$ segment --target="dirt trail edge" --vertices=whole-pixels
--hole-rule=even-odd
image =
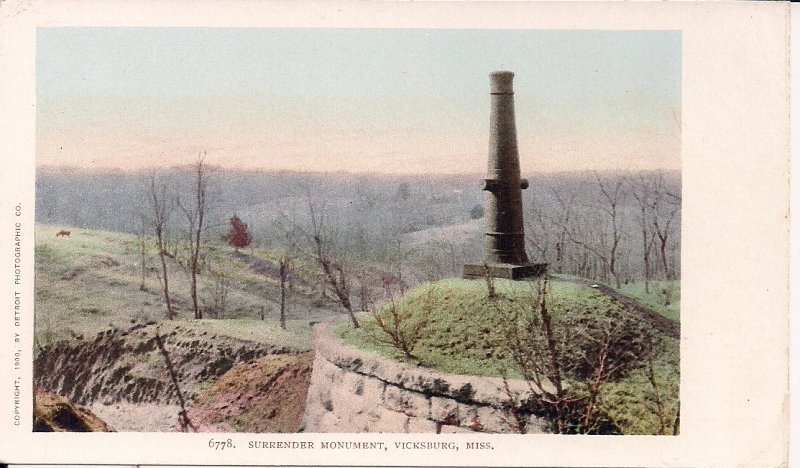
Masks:
[[[680,323],[671,321],[648,308],[628,298],[616,291],[604,285],[587,280],[577,279],[553,278],[554,280],[573,283],[593,288],[599,292],[614,299],[627,308],[637,313],[660,331],[675,339],[680,339]]]

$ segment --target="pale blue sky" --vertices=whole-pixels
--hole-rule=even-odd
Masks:
[[[37,36],[37,84],[39,127],[38,163],[130,167],[181,163],[192,159],[197,149],[208,149],[209,159],[223,165],[257,168],[370,170],[471,172],[483,169],[488,123],[488,72],[499,69],[514,70],[518,129],[522,159],[545,170],[652,167],[679,168],[680,160],[681,37],[678,31],[563,31],[527,30],[119,28],[42,28]]]

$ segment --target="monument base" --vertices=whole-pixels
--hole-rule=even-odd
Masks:
[[[538,277],[546,272],[547,263],[536,264],[530,263],[520,265],[512,264],[495,263],[493,264],[468,264],[464,266],[463,278],[468,279],[474,279],[485,278],[488,274],[494,278],[501,278],[515,280]]]

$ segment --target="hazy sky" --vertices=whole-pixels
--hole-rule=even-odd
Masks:
[[[190,163],[203,148],[210,163],[242,168],[403,172],[479,172],[485,169],[488,140],[489,72],[500,69],[514,70],[518,135],[522,171],[680,168],[681,37],[678,31],[613,32],[604,31],[361,29],[41,28],[37,38],[37,164],[133,168]]]

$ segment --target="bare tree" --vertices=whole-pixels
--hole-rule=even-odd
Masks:
[[[570,193],[566,195],[554,189],[551,192],[556,200],[558,205],[559,210],[553,222],[559,228],[555,247],[556,251],[556,265],[557,271],[562,273],[566,272],[564,263],[566,255],[565,251],[567,247],[569,229],[574,207],[575,193]]]
[[[599,209],[605,213],[609,218],[611,225],[611,232],[610,247],[608,255],[608,264],[609,270],[615,281],[618,289],[621,285],[617,269],[618,251],[623,233],[621,227],[622,218],[620,208],[624,203],[627,195],[623,188],[623,179],[618,179],[612,188],[607,186],[608,182],[604,183],[602,179],[596,174],[596,179],[602,194],[605,200],[605,204],[599,205]]]
[[[608,425],[602,405],[601,392],[606,383],[625,376],[644,365],[641,359],[650,340],[648,329],[629,312],[621,309],[610,309],[603,311],[574,311],[556,318],[549,311],[547,277],[534,283],[529,303],[512,310],[503,322],[501,332],[504,337],[501,343],[529,386],[537,408],[553,421],[554,429],[559,433],[609,433],[619,429]]]
[[[560,207],[559,214],[552,222],[559,229],[556,247],[557,263],[562,264],[568,242],[582,250],[573,260],[575,273],[581,276],[594,278],[601,276],[604,281],[613,278],[617,286],[620,287],[619,258],[624,233],[623,224],[623,207],[627,196],[622,180],[604,180],[595,173],[595,178],[600,191],[600,202],[589,204],[590,210],[577,210],[573,208],[574,194],[568,198],[555,191],[556,199]]]
[[[280,326],[282,329],[286,329],[286,310],[287,288],[287,283],[289,279],[290,258],[284,255],[280,257],[279,265],[280,287]]]
[[[156,244],[163,274],[159,275],[164,295],[167,311],[167,315],[170,320],[174,319],[175,313],[170,296],[168,269],[166,259],[168,255],[167,251],[168,239],[166,228],[172,210],[172,206],[167,200],[167,185],[164,181],[157,185],[154,173],[150,180],[150,197],[152,213],[151,224],[154,230],[156,238]]]
[[[330,238],[330,234],[325,227],[325,215],[324,206],[317,212],[313,203],[309,197],[309,209],[312,225],[311,239],[314,251],[313,256],[321,268],[323,281],[333,293],[350,318],[354,328],[361,328],[355,315],[350,297],[350,287],[348,274],[341,260],[334,259],[332,242]]]
[[[660,388],[655,374],[654,361],[652,354],[647,355],[647,362],[646,375],[651,387],[655,404],[654,412],[658,420],[658,434],[662,435],[665,434],[665,406],[661,394]]]
[[[177,204],[186,217],[188,224],[188,239],[190,286],[190,292],[195,319],[203,319],[202,309],[199,305],[197,287],[197,277],[201,252],[201,245],[204,221],[207,207],[207,187],[206,168],[204,164],[205,155],[203,152],[198,158],[193,167],[195,178],[193,200],[191,206],[186,206],[178,197]]]
[[[372,315],[377,329],[369,328],[365,330],[370,341],[391,346],[400,351],[407,358],[419,361],[414,351],[430,322],[424,312],[421,316],[415,316],[414,312],[397,303],[388,281],[385,285],[386,292],[389,302],[383,311],[378,311]],[[429,289],[426,296],[426,304],[430,304],[433,289]]]
[[[188,432],[190,429],[197,433],[197,427],[193,424],[188,415],[186,408],[186,402],[179,384],[178,375],[170,358],[169,354],[161,337],[160,329],[157,328],[155,339],[157,345],[161,353],[164,358],[166,367],[169,375],[175,388],[177,398],[181,409],[178,413],[179,421],[182,432]]]
[[[675,269],[671,269],[667,258],[667,249],[670,238],[671,231],[671,227],[681,209],[681,202],[680,197],[668,191],[666,187],[663,174],[659,174],[656,182],[656,186],[652,210],[652,214],[654,231],[659,240],[659,250],[661,262],[665,279],[676,279]]]
[[[299,247],[297,244],[298,233],[296,228],[284,231],[283,247],[279,261],[280,295],[280,325],[282,329],[286,329],[286,315],[289,292],[293,289],[292,283],[294,276],[292,271],[294,263],[299,254]]]
[[[223,271],[215,270],[211,265],[207,264],[205,272],[211,277],[211,285],[207,287],[209,300],[204,301],[203,307],[205,315],[215,318],[224,318],[226,311],[228,294],[230,290],[230,282]]]
[[[549,249],[551,245],[551,237],[554,231],[552,223],[549,222],[542,209],[538,207],[534,207],[532,211],[532,216],[526,218],[526,231],[530,234],[525,237],[526,242],[534,251],[538,253],[538,257],[540,261],[546,263],[549,261],[548,256]]]
[[[147,259],[146,252],[146,227],[147,223],[144,213],[141,216],[141,226],[139,234],[139,238],[141,255],[141,279],[139,289],[141,291],[146,291],[146,286],[145,282],[146,280],[146,263]]]
[[[543,280],[535,282],[530,315],[523,310],[515,311],[515,315],[505,322],[508,327],[505,331],[506,339],[504,343],[507,349],[533,393],[540,396],[541,401],[553,410],[555,417],[555,425],[558,433],[566,433],[568,424],[567,407],[569,403],[569,397],[563,385],[563,379],[560,361],[560,352],[554,333],[552,318],[549,313],[546,299],[547,287],[547,276]],[[546,340],[538,339],[543,330]]]
[[[632,181],[632,195],[636,199],[639,210],[639,226],[641,231],[642,249],[642,255],[645,284],[645,292],[650,293],[649,283],[652,278],[651,254],[655,241],[656,234],[654,230],[650,229],[650,214],[653,209],[653,188],[650,181],[646,179],[643,174],[639,174],[638,178]]]
[[[355,249],[356,253],[361,260],[370,258],[370,237],[366,226],[359,220],[355,228],[355,232],[352,237],[355,242]],[[372,294],[370,290],[368,277],[369,273],[366,265],[358,269],[360,270],[357,275],[359,288],[358,292],[360,309],[363,313],[369,310],[372,302]],[[359,211],[365,211],[363,206]]]

